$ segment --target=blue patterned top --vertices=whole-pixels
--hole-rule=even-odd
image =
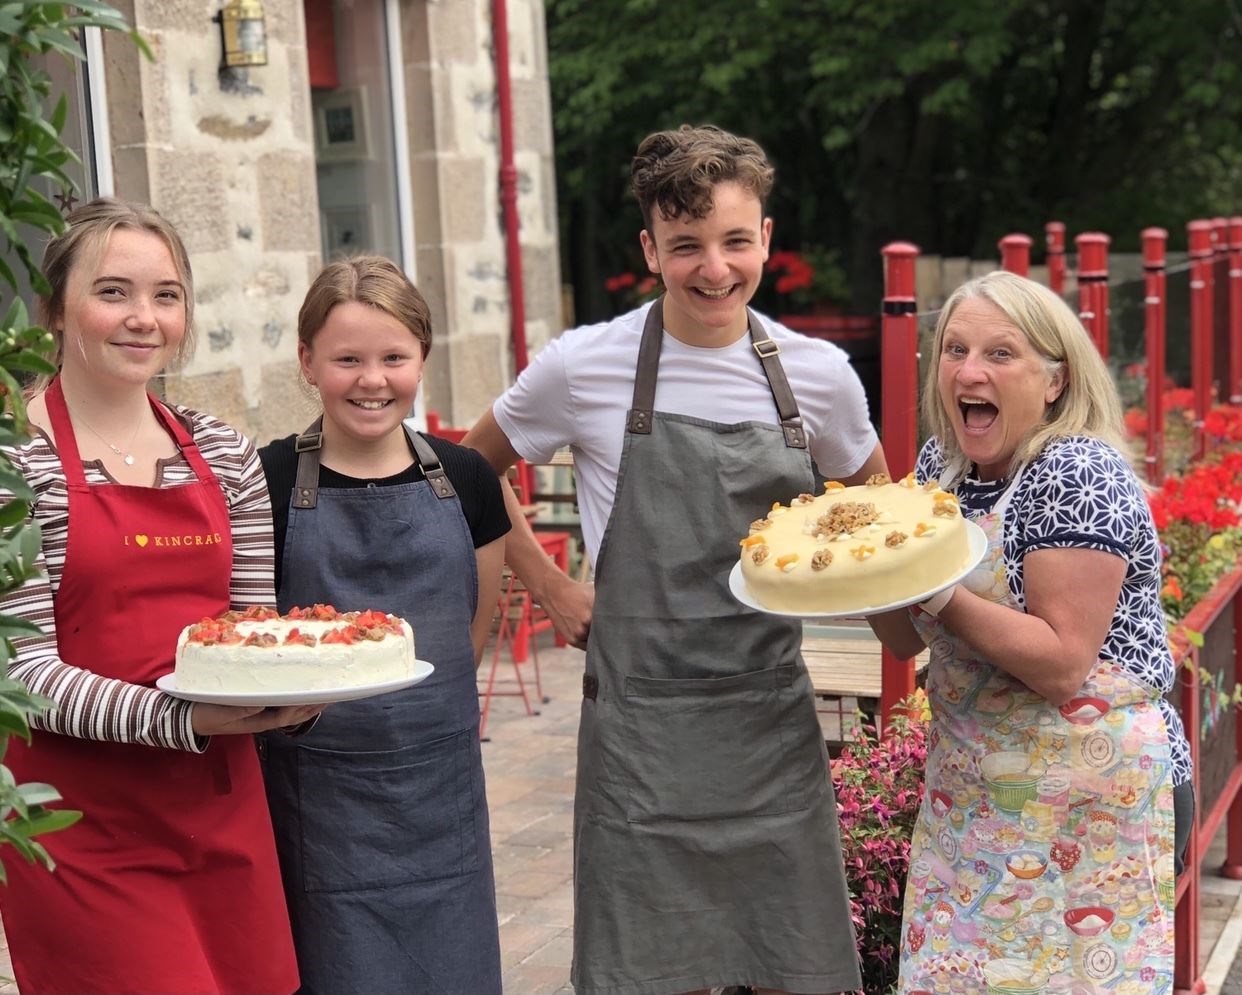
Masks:
[[[1025,612],[1023,561],[1026,554],[1037,549],[1072,547],[1099,550],[1120,556],[1128,563],[1114,616],[1101,649],[1101,657],[1116,662],[1140,680],[1166,695],[1173,687],[1175,673],[1161,601],[1161,552],[1157,534],[1142,487],[1128,463],[1116,450],[1096,438],[1072,437],[1054,441],[1023,471],[1004,515],[1003,548],[1009,588],[1019,608]],[[1008,481],[983,482],[969,475],[954,488],[965,516],[974,519],[990,511],[1006,488]],[[1175,785],[1191,780],[1191,757],[1181,718],[1166,698],[1160,700],[1169,731]],[[936,438],[926,442],[914,469],[919,482],[940,477],[946,463]]]

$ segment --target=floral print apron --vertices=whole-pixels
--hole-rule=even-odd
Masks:
[[[900,991],[909,995],[1028,995],[1039,991],[1072,995],[1161,995],[1171,989],[1173,960],[1174,826],[1170,747],[1156,692],[1110,661],[1100,660],[1077,695],[1059,708],[983,658],[931,616],[915,612],[915,623],[932,651],[927,690],[932,710],[925,794],[913,835],[903,920]],[[991,512],[975,520],[989,538],[985,558],[963,583],[975,594],[1017,609],[1007,584],[1002,540],[1004,508],[1015,487],[1011,485]]]

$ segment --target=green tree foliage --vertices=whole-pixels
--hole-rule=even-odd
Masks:
[[[780,248],[817,244],[839,250],[851,274],[855,307],[873,312],[880,287],[879,246],[898,237],[945,255],[996,256],[995,241],[1008,230],[1040,235],[1045,220],[1064,220],[1072,232],[1095,228],[1111,232],[1119,249],[1136,249],[1141,227],[1165,224],[1176,242],[1190,218],[1237,213],[1242,185],[1242,7],[1234,0],[1189,0],[1177,5],[1134,0],[769,0],[708,0],[698,5],[637,0],[546,0],[563,245],[582,317],[596,317],[605,307],[601,279],[619,269],[639,266],[635,244],[641,221],[626,192],[628,158],[643,134],[684,122],[710,122],[758,139],[778,165],[777,188],[770,207]]]
[[[51,77],[39,66],[49,57],[82,58],[78,31],[87,26],[129,31],[121,15],[109,6],[88,0],[70,4],[25,1],[0,4],[0,277],[0,303],[9,298],[0,326],[0,446],[18,446],[27,436],[26,409],[18,376],[56,371],[47,358],[53,340],[44,329],[31,325],[10,260],[18,260],[37,291],[50,289],[38,268],[30,238],[59,233],[65,227],[61,214],[40,190],[75,188],[64,168],[76,158],[60,137],[67,113],[66,97],[60,95],[50,116],[45,110],[53,98]],[[10,844],[24,859],[53,868],[52,859],[35,837],[74,824],[81,813],[47,807],[61,798],[54,787],[39,783],[17,784],[10,770],[0,764],[0,844]],[[16,590],[36,574],[41,541],[39,526],[29,515],[34,493],[7,457],[0,450],[0,490],[12,496],[0,505],[0,595]],[[39,633],[36,626],[20,618],[0,614],[0,760],[13,734],[31,742],[29,719],[51,703],[28,692],[24,685],[8,676],[8,665],[14,655],[13,640]],[[0,863],[0,882],[6,877]]]

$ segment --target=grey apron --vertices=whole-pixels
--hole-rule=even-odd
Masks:
[[[319,490],[319,423],[296,441],[300,456],[284,551],[279,610],[326,601],[341,610],[377,609],[407,618],[414,630],[418,657],[434,663],[435,673],[426,682],[405,691],[329,706],[310,733],[297,739],[274,733],[263,736],[265,775],[304,993],[330,995],[349,992],[484,995],[501,992],[497,915],[479,738],[474,653],[469,632],[478,594],[475,548],[459,502],[431,447],[413,431],[409,439],[427,480],[396,486]]]
[[[794,399],[773,344],[751,314],[749,331],[776,400],[781,426],[749,422],[729,425],[653,410],[662,334],[662,300],[647,315],[612,511],[597,562],[595,604],[586,661],[575,810],[575,947],[572,977],[576,991],[617,995],[662,995],[727,983],[818,993],[854,990],[860,983],[827,756],[800,647],[801,623],[748,611],[730,596],[726,579],[738,556],[736,540],[762,509],[814,488],[814,472]]]

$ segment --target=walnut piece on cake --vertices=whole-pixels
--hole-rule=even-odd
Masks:
[[[817,521],[815,535],[828,535],[833,536],[850,535],[874,523],[879,516],[876,506],[871,503],[846,501],[833,505]]]
[[[763,564],[769,556],[770,548],[764,544],[759,544],[751,550],[752,561],[757,565]]]
[[[895,548],[905,543],[908,537],[904,532],[894,530],[887,535],[885,539],[886,546],[890,548]]]
[[[773,523],[771,518],[764,517],[751,522],[749,528],[751,533],[753,533],[770,527]]]
[[[868,477],[865,485],[874,487],[886,485],[892,482],[888,473],[884,472],[879,472]]]
[[[825,569],[833,561],[833,555],[831,551],[827,549],[819,549],[812,555],[811,566],[813,570],[818,571]]]

